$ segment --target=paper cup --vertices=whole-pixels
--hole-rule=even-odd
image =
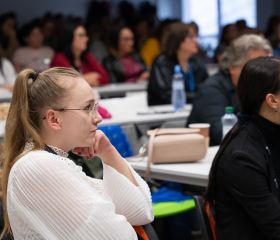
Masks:
[[[189,128],[193,128],[198,129],[200,130],[199,134],[203,135],[205,138],[206,145],[207,149],[209,147],[209,143],[210,139],[209,138],[209,134],[210,124],[206,123],[196,123],[192,124],[189,124]]]

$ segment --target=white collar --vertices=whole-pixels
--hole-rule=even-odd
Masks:
[[[49,145],[48,145],[56,154],[62,157],[68,158],[68,153],[59,148]],[[32,150],[34,147],[34,143],[32,142],[26,142],[24,150],[24,152],[27,151]]]

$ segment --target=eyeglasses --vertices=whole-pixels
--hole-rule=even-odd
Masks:
[[[86,37],[87,37],[87,34],[79,33],[81,34],[76,34],[74,35],[81,38]]]
[[[195,40],[194,39],[198,38],[198,35],[194,34],[196,35],[188,35],[185,37],[191,40]]]
[[[121,40],[126,42],[130,41],[134,41],[134,38],[132,37],[124,37],[119,39],[121,39]]]
[[[65,108],[57,109],[52,109],[55,111],[60,111],[75,110],[80,110],[89,111],[93,111],[93,117],[95,120],[96,113],[98,109],[98,103],[95,104],[93,109],[88,108],[80,109],[63,109]],[[41,119],[45,120],[46,118],[46,116]]]

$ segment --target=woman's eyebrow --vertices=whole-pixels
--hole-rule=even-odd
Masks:
[[[90,100],[85,101],[85,103],[94,103],[96,101],[94,99],[90,99]]]

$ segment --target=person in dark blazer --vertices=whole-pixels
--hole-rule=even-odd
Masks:
[[[196,54],[198,52],[197,39],[197,33],[193,25],[177,22],[172,24],[171,24],[169,29],[165,34],[162,41],[162,53],[153,61],[148,87],[148,105],[154,105],[169,104],[171,103],[172,79],[174,72],[174,65],[180,64],[185,81],[185,89],[187,93],[187,103],[192,102],[193,97],[198,88],[199,84],[203,82],[208,76],[204,63]]]
[[[187,122],[187,126],[192,123],[210,123],[210,146],[219,145],[222,139],[222,127],[221,118],[225,113],[225,107],[230,106],[234,107],[234,113],[237,114],[239,110],[239,105],[236,94],[236,88],[241,71],[244,65],[249,60],[261,56],[266,56],[272,53],[272,49],[268,41],[254,34],[247,34],[249,35],[244,35],[234,40],[227,49],[220,63],[220,71],[214,75],[208,78],[205,82],[201,84],[193,102],[193,107]]]
[[[111,35],[110,52],[109,56],[104,59],[103,64],[109,75],[110,81],[111,83],[128,82],[135,82],[139,80],[147,80],[150,74],[147,70],[147,68],[141,56],[134,51],[134,35],[132,31],[129,27],[125,26],[120,26],[122,27],[117,28],[113,31]]]
[[[214,218],[216,222],[215,227],[217,240],[243,240],[252,239],[257,240],[276,239],[280,239],[280,204],[279,200],[280,168],[280,110],[280,58],[276,57],[260,57],[249,61],[244,67],[241,73],[237,87],[237,94],[240,105],[240,109],[241,113],[238,113],[238,121],[225,137],[222,142],[219,150],[213,161],[210,172],[207,190],[204,196],[205,205],[209,204],[210,209],[210,213]]]

